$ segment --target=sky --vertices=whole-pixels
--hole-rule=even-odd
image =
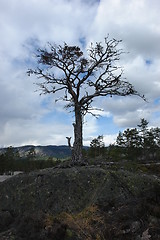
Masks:
[[[59,44],[63,44],[65,42],[70,45],[76,45],[85,49],[92,42],[102,42],[107,35],[118,40],[122,40],[121,46],[126,53],[121,57],[120,64],[124,70],[124,76],[135,88],[139,92],[146,97],[147,103],[137,96],[96,99],[93,105],[104,109],[101,116],[97,119],[88,114],[85,118],[83,132],[83,141],[84,145],[89,145],[91,140],[99,135],[103,135],[106,146],[114,142],[119,131],[122,131],[127,128],[134,128],[140,123],[140,119],[144,118],[149,121],[149,126],[154,127],[160,127],[160,18],[159,14],[160,4],[159,0],[83,0],[0,0],[0,30],[1,34],[0,41],[0,147],[15,146],[19,146],[31,144],[36,145],[67,145],[66,136],[72,136],[73,141],[73,130],[74,114],[64,110],[64,102],[55,102],[56,95],[41,95],[37,88],[36,82],[38,81],[35,76],[28,77],[27,70],[35,67],[35,51],[39,46],[45,47],[48,42]]]

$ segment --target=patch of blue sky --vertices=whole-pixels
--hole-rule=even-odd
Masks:
[[[154,105],[159,105],[160,103],[160,96],[158,99],[157,97],[154,101]]]
[[[26,69],[26,71],[29,67],[33,66],[33,62],[27,58],[25,59],[26,58],[21,59],[23,58],[14,58],[12,61],[12,65],[17,69],[27,68]]]
[[[92,5],[96,4],[97,5],[98,3],[98,6],[101,1],[102,0],[86,0],[88,1],[84,0],[80,0],[86,4],[94,6]]]
[[[99,117],[97,121],[98,121],[99,129],[99,133],[100,131],[99,135],[114,134],[118,134],[119,131],[123,131],[123,129],[119,127],[114,124],[113,118],[112,116],[106,117],[101,117],[103,116]]]
[[[32,38],[28,38],[25,42],[22,47],[23,47],[24,52],[26,52],[26,57],[23,59],[15,59],[14,61],[20,64],[22,64],[28,67],[29,68],[33,68],[37,66],[37,60],[36,55],[38,52],[38,50],[41,46],[41,44],[37,37],[30,37]],[[42,47],[44,47],[43,45]]]
[[[81,37],[80,39],[79,37],[79,41],[83,49],[84,48],[86,47],[86,38],[85,37]]]
[[[41,100],[41,107],[45,109],[48,109],[51,99],[51,96],[47,96],[49,97],[45,97],[43,100],[42,102]]]
[[[89,0],[90,4],[95,4],[95,3],[99,4],[101,1],[102,0]]]
[[[153,117],[155,118],[159,118],[160,116],[160,111],[157,111],[153,113]]]
[[[40,121],[40,123],[45,124],[53,124],[55,123],[56,125],[58,121],[58,124],[62,124],[69,125],[69,124],[71,125],[73,121],[70,115],[66,113],[66,115],[64,112],[60,112],[56,110],[52,111],[51,111],[43,116]]]
[[[16,70],[17,69],[21,68],[20,69],[25,67],[26,69],[31,68],[37,67],[35,66],[37,65],[36,62],[37,60],[35,56],[35,52],[37,48],[37,47],[30,49],[24,45],[22,50],[24,50],[24,54],[22,54],[22,55],[18,57],[14,57],[12,60],[12,63],[15,68],[16,66]]]
[[[28,38],[24,44],[23,46],[25,46],[23,47],[30,51],[30,53],[33,53],[33,49],[34,51],[39,49],[40,45],[40,43],[39,39],[35,37],[30,37],[32,38]]]
[[[153,61],[150,59],[146,59],[145,62],[146,65],[149,66],[153,64]]]

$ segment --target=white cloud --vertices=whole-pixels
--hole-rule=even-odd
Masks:
[[[144,102],[140,99],[136,97],[122,98],[111,98],[97,99],[93,105],[104,109],[103,116],[107,118],[112,115],[115,126],[124,127],[128,127],[136,125],[140,118],[146,118],[154,125],[159,124],[159,102],[155,103],[155,99],[159,99],[160,85],[160,47],[159,43],[160,35],[160,20],[159,16],[160,0],[103,0],[99,1],[93,0],[88,1],[80,0],[30,0],[26,1],[10,0],[1,0],[0,5],[0,26],[1,30],[0,47],[0,100],[1,104],[0,111],[0,128],[1,132],[0,141],[0,145],[18,145],[34,143],[37,144],[66,144],[65,136],[73,136],[72,122],[74,121],[72,113],[69,117],[64,116],[59,123],[58,115],[64,113],[64,103],[59,102],[55,105],[54,98],[45,96],[39,97],[39,94],[34,92],[37,87],[32,83],[36,81],[33,77],[28,78],[26,72],[34,63],[34,49],[39,45],[43,46],[49,41],[62,44],[65,41],[70,44],[80,44],[80,40],[84,39],[87,44],[91,41],[103,41],[103,38],[109,33],[111,37],[124,40],[121,45],[128,54],[124,54],[120,63],[125,69],[124,75],[135,87],[139,92],[145,95],[149,103]],[[84,125],[84,143],[88,143],[90,138],[98,136],[104,130],[98,125],[98,121],[89,115],[87,121]],[[42,122],[42,119],[46,118],[51,111],[56,114],[52,122]],[[116,135],[109,134],[104,136],[106,144],[113,140]]]
[[[116,142],[117,134],[110,134],[106,135],[103,135],[103,141],[105,145],[106,146],[110,146],[108,145],[112,144]],[[90,146],[90,144],[93,139],[98,137],[98,135],[95,136],[93,135],[89,137],[84,139],[84,145],[86,146]]]
[[[103,138],[105,145],[105,146],[109,146],[111,144],[115,143],[117,136],[117,134],[114,134],[110,135],[104,135]]]

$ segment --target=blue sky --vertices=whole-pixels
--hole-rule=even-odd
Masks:
[[[42,145],[56,145],[67,144],[66,140],[66,136],[73,136],[73,130],[74,114],[67,112],[64,108],[64,103],[59,101],[55,104],[55,99],[59,97],[58,92],[55,96],[51,96],[44,95],[40,96],[35,84],[37,80],[34,76],[28,77],[26,73],[29,67],[34,67],[35,62],[34,53],[38,46],[46,46],[47,42],[61,44],[65,41],[67,43],[81,46],[85,51],[91,42],[102,41],[109,34],[111,38],[123,39],[121,46],[127,54],[123,55],[120,61],[120,65],[124,67],[124,77],[135,86],[136,90],[145,95],[147,99],[147,103],[137,97],[117,97],[98,99],[92,104],[95,107],[103,108],[102,117],[97,119],[88,114],[84,120],[84,145],[89,145],[90,141],[99,135],[104,135],[104,140],[106,145],[114,142],[119,131],[129,127],[136,127],[142,117],[147,119],[152,127],[160,126],[160,26],[160,19],[159,14],[160,4],[160,0],[100,0],[102,1],[90,0],[87,1],[81,0],[0,0],[0,28],[1,32],[0,45],[0,117],[0,146],[18,146],[27,144]]]

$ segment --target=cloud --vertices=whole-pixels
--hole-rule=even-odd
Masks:
[[[34,51],[39,45],[44,46],[48,41],[57,42],[61,42],[66,41],[72,44],[78,43],[79,39],[86,35],[87,30],[93,19],[96,8],[97,2],[88,1],[88,3],[77,1],[70,1],[32,0],[21,2],[14,0],[9,1],[1,0],[0,17],[1,34],[0,45],[0,69],[1,73],[0,82],[0,100],[1,104],[0,119],[0,127],[1,131],[0,144],[9,145],[20,145],[29,143],[44,144],[65,144],[65,135],[71,135],[72,127],[65,124],[65,118],[63,123],[59,124],[56,117],[53,123],[45,125],[42,121],[50,111],[60,111],[64,112],[64,105],[61,101],[55,105],[54,99],[49,102],[43,95],[40,99],[39,94],[34,92],[37,87],[32,83],[36,81],[35,78],[28,78],[26,72],[29,67],[33,66],[34,62]],[[44,108],[44,102],[46,102],[46,106]]]
[[[109,146],[111,144],[115,143],[117,135],[118,134],[114,134],[110,135],[103,135],[103,141],[105,145],[105,146]],[[85,139],[84,144],[85,142],[85,146],[90,146],[90,144],[93,139],[98,137],[98,135],[94,136],[91,136]]]
[[[113,134],[111,135],[105,135],[103,136],[103,140],[105,144],[105,146],[109,146],[111,144],[115,143],[117,136],[117,134]]]
[[[60,96],[58,93],[55,97],[49,96],[39,96],[39,93],[34,91],[38,88],[33,83],[37,81],[33,76],[29,78],[26,73],[27,69],[35,66],[34,50],[39,46],[46,46],[47,42],[55,42],[62,45],[65,40],[68,44],[81,45],[83,48],[92,41],[103,41],[104,37],[109,33],[109,37],[123,40],[121,46],[127,54],[123,54],[119,64],[124,67],[124,77],[135,86],[135,89],[146,96],[148,102],[144,102],[140,98],[136,97],[116,98],[118,97],[98,99],[94,101],[93,106],[104,109],[103,118],[107,123],[111,118],[116,130],[118,125],[119,128],[132,127],[136,126],[140,118],[147,118],[152,125],[160,126],[159,115],[160,69],[160,47],[159,43],[160,35],[160,20],[159,16],[160,0],[129,0],[103,0],[99,1],[93,0],[86,1],[82,0],[30,0],[26,1],[10,0],[1,0],[0,7],[0,26],[1,30],[0,47],[0,100],[1,104],[0,111],[0,128],[1,132],[0,141],[0,145],[45,144],[66,144],[66,136],[73,136],[73,130],[72,123],[74,119],[73,113],[69,114],[65,111],[63,102],[59,102],[55,105],[55,98]],[[115,133],[107,133],[101,125],[101,122],[88,115],[86,118],[87,122],[84,125],[84,143],[89,144],[89,139],[96,137],[103,132],[106,144],[113,140],[114,142]]]
[[[47,124],[38,123],[35,119],[29,120],[15,119],[17,120],[13,120],[6,122],[3,128],[3,131],[1,131],[0,142],[2,143],[1,146],[18,146],[31,144],[38,145],[50,145],[54,144],[59,145],[67,145],[66,136],[68,136],[72,135],[72,128],[70,125],[60,124],[57,122],[50,124],[45,125]]]
[[[160,2],[155,0],[153,1],[153,5],[151,7],[151,2],[147,0],[138,1],[114,0],[116,1],[107,0],[109,1],[102,0],[97,12],[92,28],[90,39],[94,41],[98,35],[99,42],[102,39],[109,33],[111,37],[123,40],[121,46],[127,54],[123,54],[119,64],[124,68],[124,77],[131,83],[132,83],[136,90],[142,95],[144,94],[148,102],[144,102],[138,98],[134,97],[116,98],[106,98],[101,102],[101,106],[105,111],[109,111],[113,119],[114,123],[120,127],[132,127],[136,126],[138,121],[143,117],[153,121],[153,114],[155,110],[154,99],[159,98],[160,74],[159,66],[160,62],[160,44],[159,46],[160,33],[159,22],[160,24],[159,13]],[[157,120],[158,126],[160,126]]]

